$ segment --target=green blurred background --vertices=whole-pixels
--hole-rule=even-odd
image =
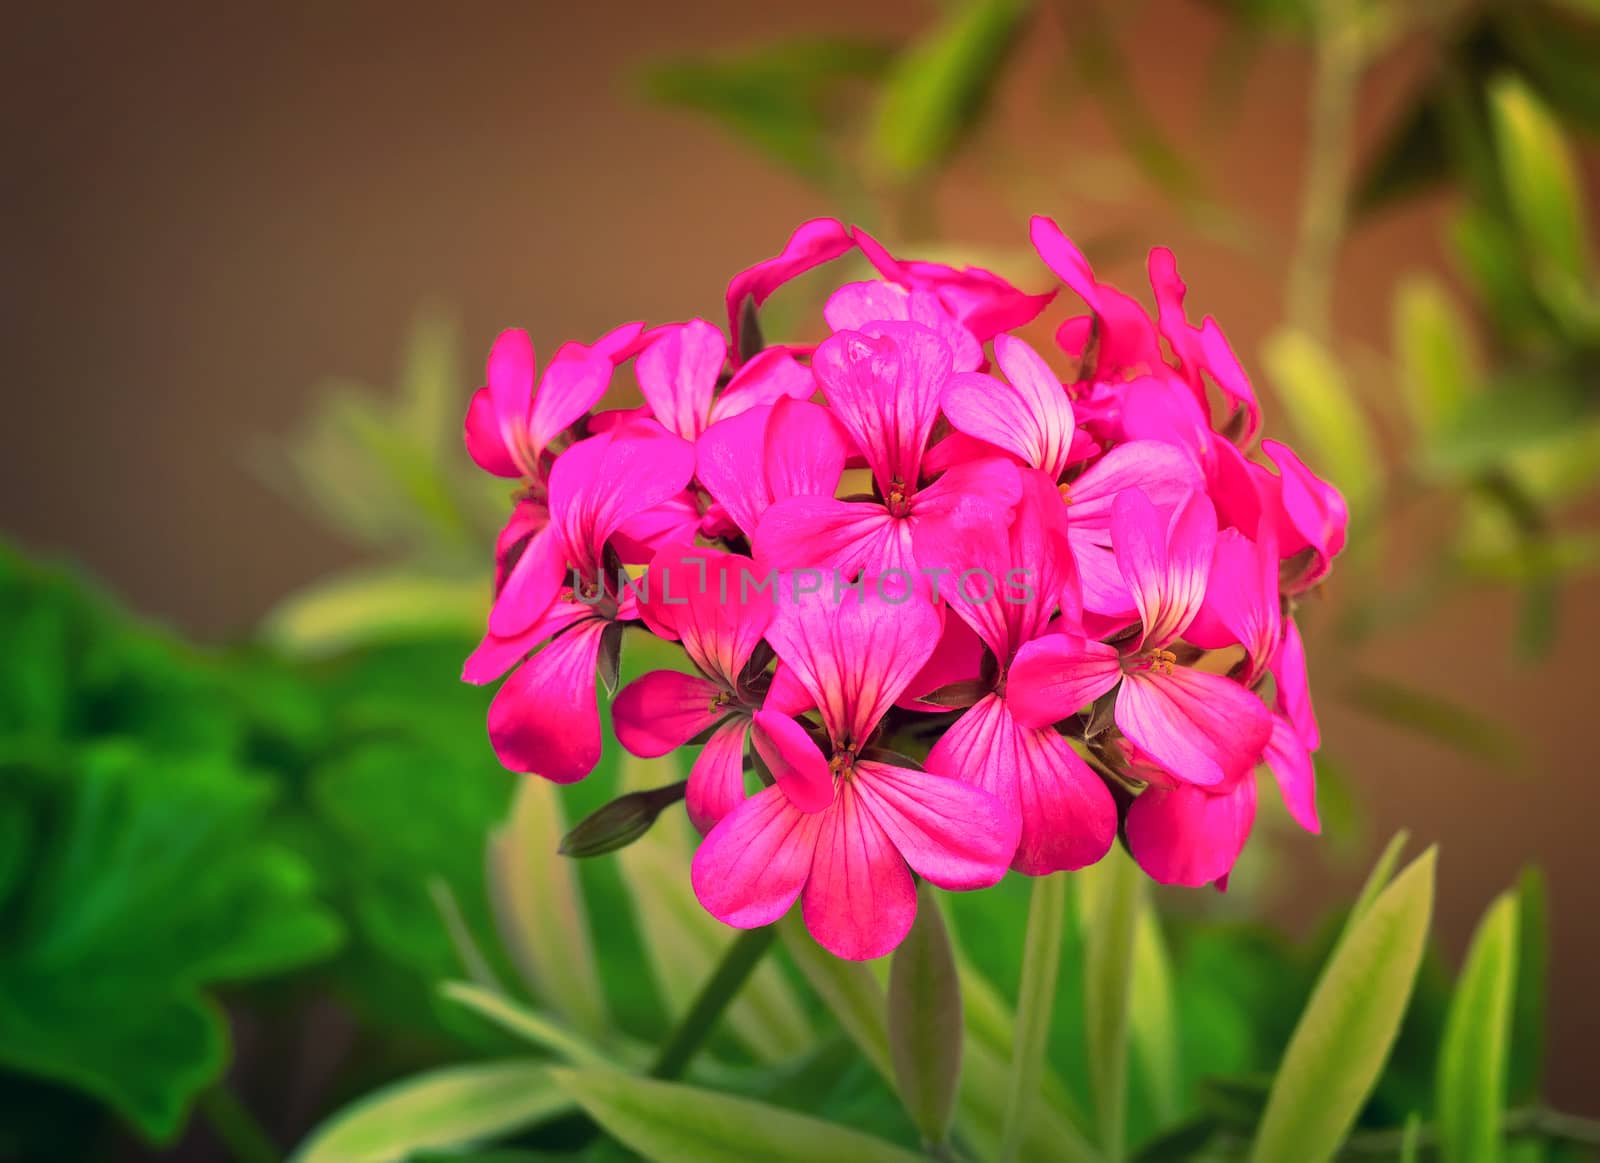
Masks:
[[[500,499],[467,472],[458,418],[494,334],[525,325],[542,352],[629,319],[716,318],[728,274],[775,251],[795,224],[815,214],[858,214],[894,242],[930,240],[1039,283],[1043,273],[1016,256],[1029,212],[1050,213],[1089,250],[1102,274],[1138,286],[1149,245],[1173,248],[1197,310],[1217,316],[1263,389],[1263,351],[1291,311],[1318,53],[1291,3],[1041,4],[1005,55],[989,101],[949,158],[910,178],[834,134],[873,80],[847,78],[817,129],[782,106],[761,124],[771,70],[736,73],[734,127],[684,108],[727,98],[659,64],[822,36],[903,47],[940,18],[925,0],[771,6],[715,0],[676,5],[531,3],[204,5],[177,0],[154,6],[67,3],[13,10],[0,52],[5,165],[1,294],[11,420],[0,429],[0,527],[22,554],[63,561],[172,634],[144,631],[17,558],[6,560],[7,804],[0,876],[57,877],[66,901],[93,878],[62,855],[28,865],[29,844],[60,826],[91,864],[125,841],[141,781],[193,785],[199,804],[151,806],[150,844],[171,832],[213,847],[219,871],[206,945],[171,902],[187,882],[134,886],[143,928],[118,940],[170,943],[171,964],[128,971],[178,980],[189,939],[259,970],[318,962],[357,918],[334,967],[233,1007],[238,1083],[280,1142],[292,1142],[337,1099],[438,1055],[450,1039],[431,1027],[374,1039],[367,1014],[407,1015],[453,955],[424,887],[442,878],[484,920],[480,838],[510,800],[481,731],[482,696],[455,683]],[[1556,627],[1526,646],[1531,566],[1468,579],[1428,554],[1471,489],[1401,487],[1416,441],[1396,372],[1396,291],[1424,271],[1459,304],[1488,363],[1518,344],[1515,311],[1463,280],[1457,226],[1478,179],[1459,172],[1352,218],[1331,272],[1331,316],[1315,323],[1376,435],[1356,439],[1392,476],[1361,516],[1380,527],[1313,615],[1313,676],[1330,757],[1322,839],[1265,827],[1255,879],[1229,901],[1161,891],[1157,904],[1183,917],[1265,917],[1294,939],[1312,938],[1325,909],[1350,897],[1380,842],[1401,826],[1442,850],[1437,924],[1443,960],[1454,965],[1485,902],[1533,863],[1547,876],[1551,943],[1547,1095],[1563,1107],[1598,1115],[1594,821],[1600,800],[1592,743],[1600,590],[1589,556],[1533,579],[1560,598]],[[1405,25],[1375,51],[1350,108],[1349,174],[1366,174],[1425,99],[1506,62],[1493,31],[1538,7],[1581,28],[1552,87],[1577,94],[1559,107],[1591,228],[1600,180],[1596,40],[1581,5],[1364,5]],[[273,821],[274,846],[247,868],[227,829],[257,813]],[[1559,519],[1593,523],[1592,442]],[[278,791],[272,808],[203,771],[246,766]],[[1268,432],[1291,439],[1325,413],[1270,402]],[[242,952],[215,924],[247,907],[259,924]],[[285,611],[284,599],[355,576],[357,582]],[[29,1083],[9,1108],[58,1109]],[[1433,147],[1423,132],[1394,156],[1424,162]],[[843,72],[877,73],[887,50],[870,50]],[[12,927],[0,964],[26,950],[27,926]],[[217,1144],[202,1131],[180,1149],[209,1159]],[[94,785],[57,807],[63,778]],[[270,613],[274,646],[246,645]],[[0,1011],[23,988],[0,972]]]

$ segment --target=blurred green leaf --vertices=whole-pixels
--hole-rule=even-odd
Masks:
[[[494,1140],[525,1129],[571,1108],[571,1099],[551,1081],[546,1064],[522,1059],[445,1067],[392,1084],[339,1111],[313,1131],[293,1157],[293,1163],[402,1163],[420,1151],[439,1148],[461,1148]]]
[[[963,1018],[958,976],[949,936],[934,890],[926,884],[919,887],[917,916],[911,930],[892,955],[887,1000],[889,1044],[898,1090],[908,1114],[927,1143],[943,1143],[949,1130],[961,1071]]]
[[[1455,421],[1478,391],[1481,375],[1481,362],[1471,330],[1443,287],[1428,276],[1412,276],[1402,283],[1395,298],[1393,328],[1400,384],[1414,426],[1424,445],[1444,426]]]
[[[1280,330],[1265,346],[1264,362],[1298,436],[1308,463],[1339,487],[1350,507],[1352,525],[1360,526],[1360,515],[1370,512],[1382,489],[1382,469],[1377,446],[1366,416],[1333,355],[1306,333]]]
[[[90,1092],[111,1105],[151,1140],[166,1140],[176,1133],[195,1094],[218,1078],[226,1061],[227,1031],[210,989],[280,973],[327,957],[339,941],[339,924],[312,896],[310,871],[302,860],[267,839],[270,787],[209,760],[152,759],[127,743],[80,750],[60,766],[22,761],[0,762],[0,780],[10,812],[25,814],[30,837],[25,893],[13,895],[0,917],[0,1063]]]
[[[961,0],[948,8],[940,22],[900,54],[885,84],[878,105],[871,140],[871,157],[892,178],[907,183],[947,163],[977,120],[1003,75],[1005,63],[1030,7],[1030,0]]]
[[[321,580],[286,597],[268,614],[261,629],[263,640],[294,658],[316,658],[382,642],[445,635],[469,636],[481,631],[492,594],[487,577],[435,576],[407,566],[338,574]]]
[[[1143,904],[1144,878],[1132,861],[1117,846],[1099,863],[1078,873],[1087,940],[1085,1011],[1088,1017],[1087,1051],[1102,1151],[1111,1159],[1121,1159],[1126,1133],[1126,1098],[1131,989],[1139,913]]]
[[[1157,915],[1146,897],[1142,896],[1136,922],[1130,990],[1130,1021],[1131,1043],[1138,1076],[1143,1079],[1157,1124],[1166,1126],[1177,1120],[1182,1106],[1182,1061],[1172,967]]]
[[[642,76],[646,96],[658,104],[705,114],[773,160],[805,179],[827,185],[837,181],[841,167],[834,138],[841,118],[842,97],[848,82],[874,79],[886,69],[892,53],[885,45],[855,40],[827,39],[774,44],[734,55],[659,62],[648,67]]]
[[[1346,686],[1346,696],[1352,704],[1368,714],[1402,730],[1434,740],[1464,754],[1512,767],[1523,751],[1522,739],[1509,728],[1476,710],[1458,705],[1433,692],[1416,689],[1395,681],[1370,675],[1358,675]]]
[[[595,961],[585,902],[574,865],[555,854],[565,829],[561,789],[536,778],[520,776],[509,818],[489,835],[486,853],[488,886],[496,926],[504,945],[530,993],[579,1030],[593,1037],[606,1028],[606,1009]]]
[[[1343,934],[1330,957],[1282,1058],[1252,1150],[1254,1163],[1268,1163],[1291,1158],[1307,1163],[1323,1163],[1335,1155],[1377,1080],[1395,1038],[1410,997],[1427,936],[1433,901],[1435,851],[1430,848],[1390,883]]]
[[[1528,249],[1536,285],[1553,298],[1552,307],[1566,309],[1573,296],[1586,294],[1591,270],[1583,211],[1584,202],[1572,158],[1560,129],[1532,91],[1512,75],[1496,77],[1488,92],[1502,179],[1508,195],[1512,216]]]
[[[1492,1163],[1502,1155],[1501,1133],[1506,1099],[1506,1078],[1514,1003],[1518,936],[1518,903],[1516,895],[1506,892],[1492,904],[1476,930],[1451,1003],[1438,1063],[1436,1106],[1441,1157],[1448,1163]]]
[[[1425,461],[1436,474],[1464,475],[1485,471],[1504,462],[1511,454],[1570,436],[1575,425],[1585,420],[1592,403],[1581,381],[1558,372],[1504,373],[1451,422],[1441,427]]]
[[[1393,836],[1380,854],[1350,910],[1345,925],[1346,933],[1366,912],[1390,883],[1399,859],[1409,840],[1409,832],[1403,829]]]
[[[1022,970],[1011,1050],[1011,1067],[999,1159],[1008,1163],[1017,1158],[1047,1058],[1052,1010],[1058,988],[1062,940],[1067,911],[1067,878],[1063,875],[1046,875],[1034,878],[1023,951]]]
[[[762,1103],[689,1086],[634,1077],[606,1071],[562,1070],[551,1071],[557,1083],[609,1134],[653,1163],[746,1163],[755,1158],[767,1163],[811,1163],[819,1159],[836,1159],[862,1163],[912,1163],[921,1158],[886,1141]]]
[[[1517,883],[1517,949],[1515,955],[1515,993],[1507,1075],[1508,1101],[1514,1104],[1533,1101],[1539,1097],[1543,1081],[1543,1061],[1548,1010],[1546,997],[1549,954],[1548,907],[1544,876],[1538,868],[1530,866],[1523,871]]]
[[[440,986],[443,996],[523,1041],[549,1052],[575,1065],[607,1067],[615,1065],[613,1060],[589,1042],[582,1034],[562,1026],[558,1021],[524,1006],[496,990],[465,981],[449,981]]]
[[[887,1021],[885,990],[866,964],[837,958],[821,948],[806,930],[799,916],[792,912],[779,922],[779,931],[785,947],[802,975],[834,1015],[840,1026],[884,1078],[892,1083],[894,1076]]]

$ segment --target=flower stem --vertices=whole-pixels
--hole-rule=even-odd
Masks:
[[[280,1163],[280,1153],[252,1113],[222,1079],[199,1095],[198,1107],[214,1133],[237,1163]]]
[[[721,1016],[772,944],[776,934],[776,926],[768,925],[742,932],[729,947],[723,958],[661,1050],[649,1073],[652,1078],[667,1080],[678,1078],[709,1036]]]
[[[1059,873],[1034,879],[1026,932],[1010,1075],[999,1156],[1000,1163],[1012,1163],[1019,1155],[1033,1101],[1037,1098],[1047,1047],[1052,1009],[1057,988],[1066,905],[1067,878]]]

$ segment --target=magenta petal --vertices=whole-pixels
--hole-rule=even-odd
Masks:
[[[1211,794],[1197,787],[1149,788],[1137,796],[1129,808],[1125,828],[1130,851],[1141,868],[1159,883],[1197,887],[1224,878],[1231,870],[1248,837],[1256,811],[1255,780],[1246,777],[1227,793]]]
[[[807,581],[831,590],[835,578],[852,578],[864,572],[876,575],[896,569],[914,573],[916,567],[910,522],[892,517],[881,504],[869,502],[847,502],[824,496],[796,496],[774,503],[760,519],[755,540],[756,561],[765,568],[805,573]]]
[[[727,924],[745,929],[771,924],[787,913],[811,874],[815,850],[826,817],[799,812],[775,786],[762,791],[742,803],[715,825],[696,851],[691,867],[691,882],[697,898],[710,913]]]
[[[957,682],[976,681],[980,676],[986,646],[969,624],[960,617],[947,617],[938,644],[928,661],[907,686],[906,692],[898,701],[898,705],[906,709],[931,713],[945,713],[949,708],[922,701],[922,697],[940,688]]]
[[[579,602],[564,601],[553,603],[540,618],[523,630],[509,637],[501,637],[488,633],[464,663],[462,675],[463,681],[476,685],[482,685],[500,677],[513,665],[527,656],[536,646],[578,622],[593,616],[592,608]]]
[[[566,429],[586,414],[603,396],[611,381],[615,365],[608,359],[583,349],[575,349],[552,359],[545,369],[534,398],[528,421],[529,436],[535,448],[542,450]]]
[[[1185,639],[1205,649],[1216,649],[1236,643],[1246,647],[1249,665],[1242,681],[1250,687],[1264,671],[1277,649],[1281,630],[1281,611],[1278,587],[1278,558],[1271,530],[1267,528],[1267,543],[1259,547],[1236,529],[1223,529],[1218,535],[1204,602],[1196,618],[1185,631]]]
[[[779,254],[756,264],[734,276],[727,287],[725,299],[729,319],[733,359],[737,364],[740,350],[739,333],[740,316],[746,297],[752,298],[758,308],[779,287],[806,271],[840,256],[853,247],[853,240],[847,228],[837,220],[820,218],[805,222],[795,230]]]
[[[1205,484],[1199,465],[1185,449],[1169,443],[1153,440],[1136,440],[1114,447],[1069,486],[1069,519],[1074,525],[1109,529],[1115,497],[1129,489],[1140,489],[1159,511],[1170,511]]]
[[[603,545],[630,518],[665,502],[685,488],[694,472],[694,446],[652,421],[630,420],[600,435],[575,443],[557,458],[549,477],[549,505],[552,523],[561,528],[569,563],[586,571],[599,570]]]
[[[1048,634],[1024,644],[1016,654],[1007,679],[1007,707],[1021,725],[1043,728],[1079,712],[1117,685],[1122,674],[1118,651],[1107,644],[1074,634]]]
[[[546,525],[532,536],[510,572],[491,609],[488,625],[490,632],[497,637],[509,637],[524,631],[548,611],[566,580],[564,576],[563,546],[558,531]]]
[[[757,406],[774,404],[783,399],[807,400],[816,392],[816,383],[810,368],[802,364],[785,348],[769,347],[757,354],[737,371],[711,407],[712,422],[736,415]]]
[[[1126,674],[1116,700],[1115,721],[1124,734],[1156,763],[1179,780],[1208,787],[1224,786],[1247,776],[1260,758],[1271,733],[1271,716],[1260,699],[1239,684],[1223,676],[1177,666],[1170,674],[1136,670]]]
[[[1148,648],[1162,648],[1180,635],[1193,619],[1205,596],[1217,532],[1214,508],[1205,493],[1194,492],[1163,522],[1161,514],[1141,489],[1129,489],[1118,495],[1113,505],[1112,538],[1117,564],[1132,593],[1143,625],[1140,644]]]
[[[1295,621],[1289,618],[1284,627],[1284,633],[1270,668],[1275,680],[1277,708],[1289,719],[1307,749],[1314,752],[1320,747],[1320,733],[1311,698],[1304,644]]]
[[[772,680],[763,702],[763,709],[792,717],[797,717],[814,708],[816,704],[810,694],[795,676],[794,668],[780,662],[774,668]]]
[[[713,393],[727,356],[726,344],[719,329],[704,319],[693,319],[686,323],[658,329],[652,342],[637,357],[635,368],[640,388],[656,419],[670,431],[688,440],[696,439],[706,426],[711,410]]]
[[[686,810],[691,821],[702,834],[708,833],[719,821],[739,806],[745,800],[744,755],[751,722],[741,715],[729,719],[710,736],[690,771],[686,793]]]
[[[596,689],[596,666],[602,636],[609,623],[591,618],[571,627],[511,674],[492,700],[488,714],[489,737],[500,762],[511,771],[535,773],[560,784],[582,780],[598,762],[602,751]]]
[[[804,400],[783,398],[773,405],[764,438],[765,474],[772,498],[778,500],[801,495],[833,496],[851,451],[849,436],[828,409]]]
[[[772,501],[765,474],[765,443],[771,407],[757,407],[717,421],[705,430],[696,445],[696,474],[699,481],[747,537],[753,538],[759,520]]]
[[[1315,773],[1311,755],[1291,724],[1282,715],[1274,715],[1272,731],[1264,758],[1277,783],[1291,817],[1305,830],[1313,834],[1320,834],[1320,823],[1316,808]]]
[[[686,541],[670,545],[655,554],[643,579],[632,588],[640,597],[640,610],[649,627],[660,636],[679,639],[699,670],[731,691],[769,624],[775,606],[771,587],[761,588],[762,579],[750,558],[690,545]]]
[[[506,478],[518,478],[524,474],[505,442],[489,389],[485,387],[477,390],[472,396],[465,421],[465,444],[470,456],[479,467],[494,475]]]
[[[660,670],[647,673],[626,686],[618,693],[613,706],[613,722],[618,741],[632,754],[651,758],[667,754],[718,722],[727,712],[716,703],[722,689],[706,679],[676,671]]]
[[[811,870],[801,902],[806,926],[822,946],[841,958],[864,961],[883,956],[899,945],[912,926],[917,905],[914,883],[904,859],[851,784],[845,784],[835,805],[829,811],[806,818],[820,821]]]
[[[1004,876],[1017,846],[1020,822],[1013,808],[972,783],[929,772],[920,772],[875,762],[860,761],[855,764],[855,787],[860,799],[912,869],[932,883],[952,891],[991,886]]]
[[[515,447],[516,435],[526,429],[533,394],[536,363],[533,343],[525,330],[508,328],[497,337],[487,361],[486,378],[487,386],[502,433],[508,447]]]
[[[802,726],[789,716],[761,709],[754,714],[753,741],[757,751],[790,801],[801,811],[811,813],[825,810],[836,800],[833,774],[826,759]]]

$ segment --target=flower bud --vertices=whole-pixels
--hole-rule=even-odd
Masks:
[[[558,849],[558,854],[576,858],[587,858],[603,855],[627,846],[643,836],[650,828],[663,810],[684,798],[688,781],[680,781],[672,785],[630,793],[610,802],[588,815],[564,836]]]

